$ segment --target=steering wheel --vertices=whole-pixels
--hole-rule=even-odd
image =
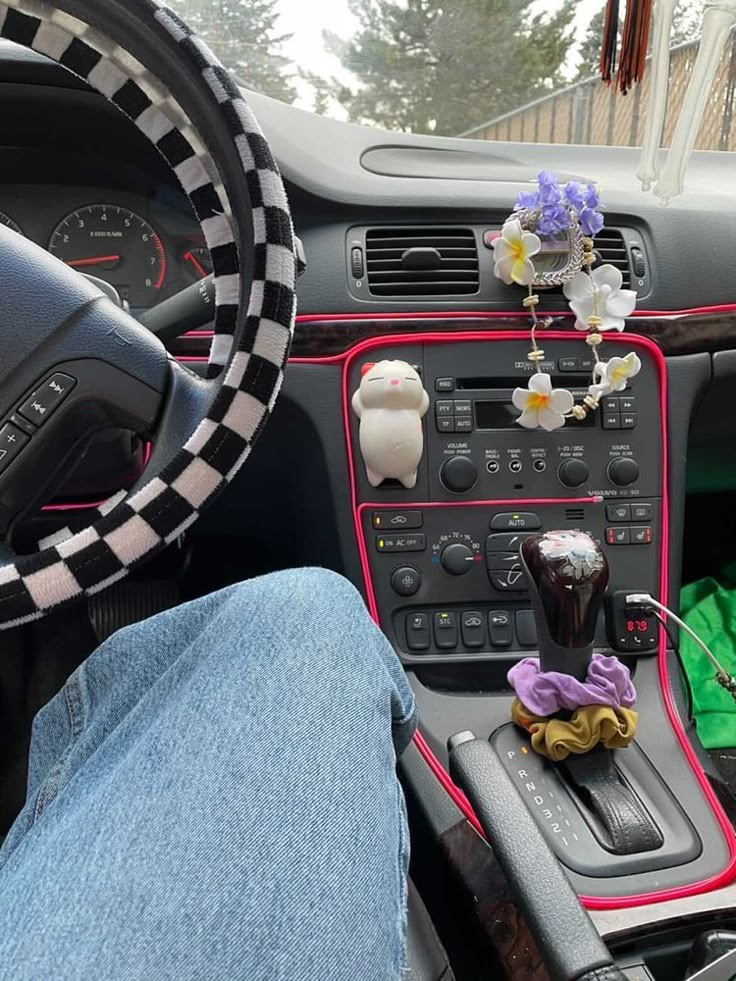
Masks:
[[[268,419],[281,386],[294,325],[296,264],[294,237],[286,195],[270,149],[240,91],[213,54],[174,13],[155,0],[8,0],[0,4],[0,36],[55,59],[113,102],[150,139],[172,167],[195,210],[212,257],[216,291],[215,331],[206,381],[171,359],[160,341],[71,269],[28,240],[0,226],[0,540],[0,630],[28,622],[110,585],[178,537],[240,469]],[[99,429],[110,425],[151,435],[154,449],[143,479],[91,526],[30,556],[19,556],[10,548],[10,534],[23,515],[64,478],[81,446]]]

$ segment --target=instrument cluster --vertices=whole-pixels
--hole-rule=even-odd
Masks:
[[[150,198],[123,191],[34,185],[0,188],[0,223],[36,242],[72,268],[113,285],[133,313],[141,313],[212,272],[211,258],[199,226],[185,198],[165,188],[159,197]]]

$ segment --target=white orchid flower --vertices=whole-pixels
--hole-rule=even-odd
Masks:
[[[636,353],[631,352],[624,357],[615,357],[606,362],[599,363],[595,369],[596,383],[589,388],[590,395],[597,398],[613,393],[622,391],[626,388],[628,380],[636,376],[641,371],[641,362]]]
[[[507,221],[502,228],[500,236],[493,241],[494,259],[494,274],[507,285],[514,283],[524,286],[532,285],[536,272],[530,258],[541,250],[541,239],[534,233],[523,230],[520,221],[512,218]]]
[[[617,330],[622,332],[625,327],[625,318],[635,310],[637,294],[634,290],[622,289],[623,279],[620,270],[610,264],[606,264],[588,273],[579,272],[563,287],[563,291],[576,318],[575,329],[587,331],[590,329],[590,317],[597,317],[601,322],[596,326],[599,331]]]
[[[518,388],[513,392],[512,401],[516,408],[522,410],[522,414],[516,422],[528,429],[542,428],[547,431],[558,429],[565,424],[565,415],[572,411],[574,399],[570,392],[563,389],[553,390],[550,376],[544,373],[536,373],[530,378],[527,389]]]

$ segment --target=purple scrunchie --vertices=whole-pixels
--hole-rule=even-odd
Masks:
[[[562,709],[573,711],[582,706],[595,705],[609,706],[614,709],[632,707],[636,698],[636,692],[628,668],[615,657],[594,654],[588,669],[586,680],[582,682],[569,675],[558,672],[541,672],[539,659],[527,658],[513,666],[507,675],[509,683],[524,706],[532,714],[543,717],[551,716]]]

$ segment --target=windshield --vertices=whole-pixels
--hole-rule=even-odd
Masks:
[[[357,123],[406,132],[496,140],[629,146],[641,144],[649,75],[626,96],[618,96],[597,77],[605,15],[606,0],[281,0],[170,0],[177,11],[200,34],[243,85],[310,111]],[[669,96],[664,134],[671,134],[698,50],[704,0],[681,0],[674,15]],[[736,142],[732,129],[736,49],[726,44],[696,144],[698,149],[731,149]]]

